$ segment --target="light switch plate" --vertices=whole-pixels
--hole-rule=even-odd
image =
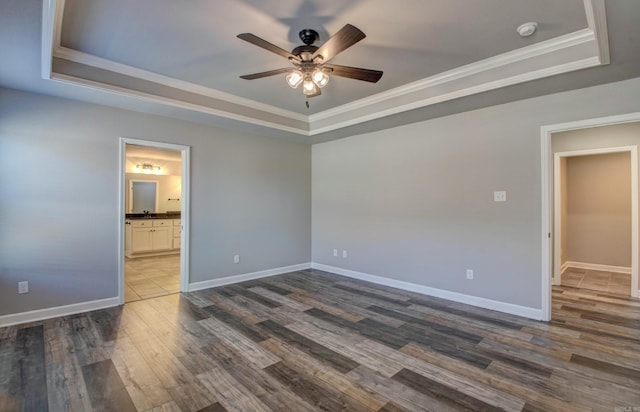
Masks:
[[[494,202],[506,202],[506,191],[494,191]]]

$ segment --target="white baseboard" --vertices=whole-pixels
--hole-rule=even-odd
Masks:
[[[382,285],[410,291],[471,305],[487,309],[494,310],[537,320],[542,320],[542,310],[488,299],[430,287],[412,283],[359,272],[312,262],[311,268],[330,272],[341,275]]]
[[[69,315],[97,310],[116,306],[120,305],[118,297],[109,298],[61,306],[24,312],[0,316],[0,327],[2,327],[48,319],[56,317]]]
[[[311,268],[311,263],[304,263],[300,264],[266,270],[214,279],[198,282],[190,283],[188,286],[188,291],[195,291],[215,287],[251,280],[301,270],[303,270]]]
[[[565,261],[561,266],[560,271],[560,275],[564,274],[564,273],[569,267],[568,262]]]
[[[610,272],[622,273],[627,274],[631,274],[631,268],[627,267],[607,265],[579,262],[572,261],[568,261],[564,264],[569,268],[592,270]]]
[[[199,282],[189,283],[188,291],[195,291],[220,286],[312,268],[326,271],[361,280],[446,299],[457,302],[525,317],[538,320],[542,319],[542,310],[526,307],[429,287],[425,286],[331,266],[315,263],[303,263],[300,264],[231,276]],[[0,327],[36,321],[112,307],[120,305],[118,297],[104,299],[51,308],[0,316]]]

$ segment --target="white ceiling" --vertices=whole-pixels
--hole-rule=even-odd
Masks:
[[[208,123],[312,142],[390,126],[478,105],[474,96],[484,92],[484,105],[640,75],[640,66],[633,45],[637,45],[639,0],[600,0],[407,0],[400,3],[384,0],[197,0],[178,2],[174,0],[44,0],[5,0],[0,6],[0,35],[10,58],[0,62],[0,85],[79,99]],[[236,38],[239,33],[250,32],[288,51],[301,44],[297,32],[307,27],[320,32],[320,44],[347,23],[360,28],[368,36],[333,59],[332,63],[385,71],[381,80],[375,84],[333,76],[321,96],[310,99],[308,110],[301,89],[293,90],[284,83],[284,75],[249,81],[239,75],[286,67],[290,64],[283,58]],[[538,21],[538,30],[531,38],[520,38],[514,29],[526,21]],[[42,50],[30,50],[38,40],[42,45]],[[568,78],[562,73],[570,73],[572,81],[553,81]],[[612,69],[604,73],[611,55]]]

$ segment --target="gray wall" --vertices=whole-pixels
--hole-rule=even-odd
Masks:
[[[118,138],[122,136],[191,146],[191,266],[190,281],[194,282],[302,263],[310,261],[311,239],[310,147],[215,128],[182,121],[0,88],[0,315],[58,306],[117,296],[118,227],[120,220],[118,213]],[[29,280],[30,294],[17,295],[17,282]],[[241,254],[241,264],[232,264],[235,253]]]
[[[589,149],[594,149],[625,146],[640,146],[640,122],[629,123],[569,131],[557,133],[553,134],[551,141],[553,152],[565,152]]]
[[[567,209],[566,222],[567,252],[566,256],[568,261],[627,267],[631,267],[631,196],[630,157],[629,152],[571,157],[567,158]]]
[[[541,308],[541,143],[540,126],[630,112],[640,111],[640,79],[629,81],[536,98],[464,113],[315,145],[312,150],[313,258],[314,262],[533,308]],[[495,190],[506,190],[508,202],[503,203],[492,202]],[[332,248],[347,249],[348,258],[333,257]],[[466,268],[475,269],[475,279],[471,281],[465,279]]]
[[[117,295],[118,167],[118,136],[124,136],[192,146],[191,223],[191,282],[199,281],[312,261],[320,263],[540,309],[541,270],[540,125],[640,111],[640,79],[515,102],[316,145],[311,147],[175,120],[0,88],[0,315],[112,297]],[[602,134],[569,138],[553,137],[554,151],[603,146]],[[625,125],[624,132],[609,139],[613,145],[639,144],[638,131]],[[17,296],[17,281],[30,280],[31,293]],[[493,190],[507,190],[507,203],[493,203]],[[332,248],[347,249],[349,258],[332,257]],[[466,281],[465,268],[475,269],[476,280]],[[232,264],[234,253],[242,254],[241,264]]]
[[[578,150],[628,146],[640,146],[640,122],[629,123],[591,128],[564,132],[554,133],[552,137],[552,150],[554,153],[559,152],[574,151]]]

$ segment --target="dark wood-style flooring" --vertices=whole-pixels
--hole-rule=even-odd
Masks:
[[[0,411],[145,411],[441,411],[631,411],[640,406],[640,302],[623,296],[564,287],[553,288],[553,322],[544,323],[312,270],[308,270],[197,292],[170,295],[134,302],[120,307],[0,329]]]

